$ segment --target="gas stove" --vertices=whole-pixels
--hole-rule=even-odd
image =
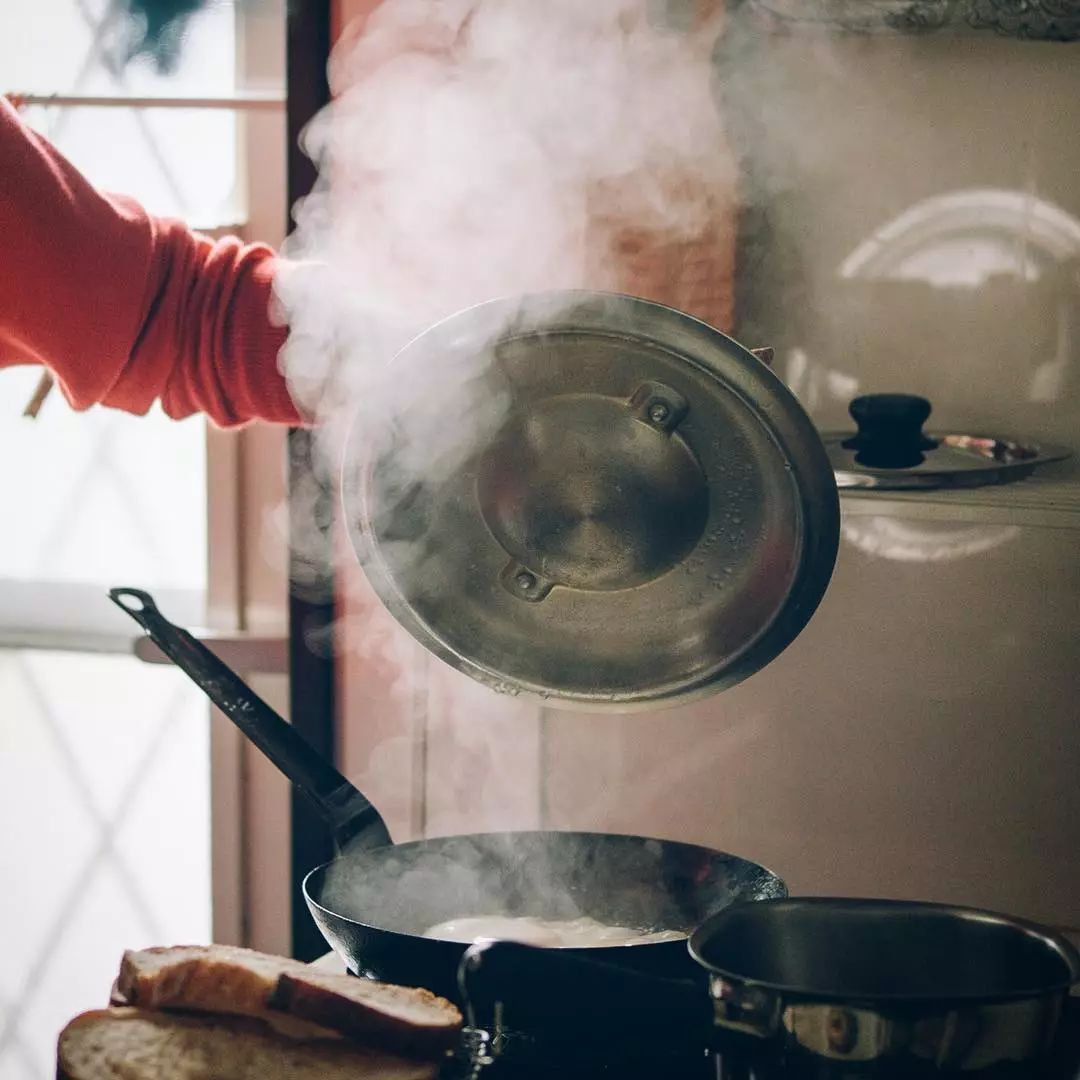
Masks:
[[[746,1043],[710,1049],[676,1045],[664,1038],[662,1029],[619,1043],[590,1041],[587,1032],[567,1032],[565,1038],[540,1043],[523,1036],[503,1035],[492,1039],[489,1033],[468,1029],[456,1060],[445,1069],[443,1080],[827,1080],[920,1080],[907,1067],[902,1075],[880,1070],[860,1071],[849,1063],[835,1069],[820,1063],[810,1066],[762,1060],[759,1045]],[[1034,1071],[1030,1065],[1002,1066],[959,1074],[966,1080],[1080,1080],[1080,998],[1070,998],[1056,1043],[1042,1070]],[[924,1075],[940,1079],[947,1075],[928,1068]]]

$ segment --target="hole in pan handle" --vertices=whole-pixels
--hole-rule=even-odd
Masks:
[[[354,840],[362,840],[366,846],[381,846],[391,843],[385,823],[369,801],[278,714],[197,638],[164,617],[150,594],[142,590],[124,587],[109,589],[109,598],[141,625],[151,639],[207,696],[311,801],[332,830],[339,849]]]
[[[712,1008],[706,982],[652,975],[617,964],[594,960],[581,954],[588,950],[550,949],[511,942],[486,940],[476,942],[464,952],[457,972],[460,995],[471,1015],[482,1021],[499,1014],[507,1028],[534,1024],[540,1019],[575,1017],[590,1031],[614,1035],[620,1028],[639,1033],[643,1024],[659,1028],[674,1039],[697,1040],[697,1045],[705,1045],[712,1030]],[[658,945],[625,946],[629,948],[653,949]]]

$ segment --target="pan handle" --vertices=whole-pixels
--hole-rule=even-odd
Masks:
[[[641,1034],[643,1025],[664,1031],[665,1037],[704,1047],[711,1040],[713,1010],[706,982],[657,976],[582,956],[580,951],[541,948],[507,941],[479,941],[466,949],[458,968],[459,991],[471,1024],[497,1016],[507,1028],[527,1027],[555,1019],[565,1026],[567,1017],[596,1037],[616,1037],[620,1032]],[[649,949],[656,946],[642,945],[626,947]]]
[[[352,784],[318,754],[302,736],[239,678],[234,672],[189,632],[171,623],[161,613],[151,595],[139,589],[111,588],[108,597],[143,627],[150,638],[270,760],[312,803],[331,829],[339,849],[362,834],[365,846],[390,845],[389,831],[378,812]]]

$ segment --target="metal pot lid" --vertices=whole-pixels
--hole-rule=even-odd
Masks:
[[[628,709],[685,699],[730,686],[763,667],[796,637],[816,609],[830,578],[838,546],[839,508],[835,481],[819,436],[792,394],[758,357],[721,333],[680,312],[633,297],[572,291],[495,301],[456,314],[403,348],[391,364],[392,406],[359,414],[349,440],[342,480],[346,523],[365,572],[388,609],[418,641],[453,666],[495,689],[577,709]]]
[[[889,490],[970,487],[1007,482],[1027,477],[1037,466],[1070,457],[1069,449],[985,435],[938,433],[925,433],[922,429],[932,410],[929,400],[909,394],[874,394],[855,398],[848,408],[858,427],[858,432],[826,433],[823,437],[839,488],[864,488]]]

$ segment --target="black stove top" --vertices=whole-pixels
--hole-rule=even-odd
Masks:
[[[463,1051],[445,1073],[444,1080],[817,1080],[922,1080],[908,1071],[902,1076],[880,1071],[860,1071],[849,1064],[837,1068],[823,1064],[794,1066],[761,1060],[741,1046],[719,1051],[696,1050],[691,1047],[666,1045],[658,1033],[618,1045],[598,1045],[584,1033],[576,1033],[557,1046],[549,1042],[542,1046],[520,1038],[504,1038],[495,1047],[483,1033],[467,1032]],[[1080,998],[1070,998],[1055,1047],[1042,1068],[1015,1065],[962,1073],[964,1080],[1080,1080]],[[928,1070],[927,1078],[945,1075]]]

